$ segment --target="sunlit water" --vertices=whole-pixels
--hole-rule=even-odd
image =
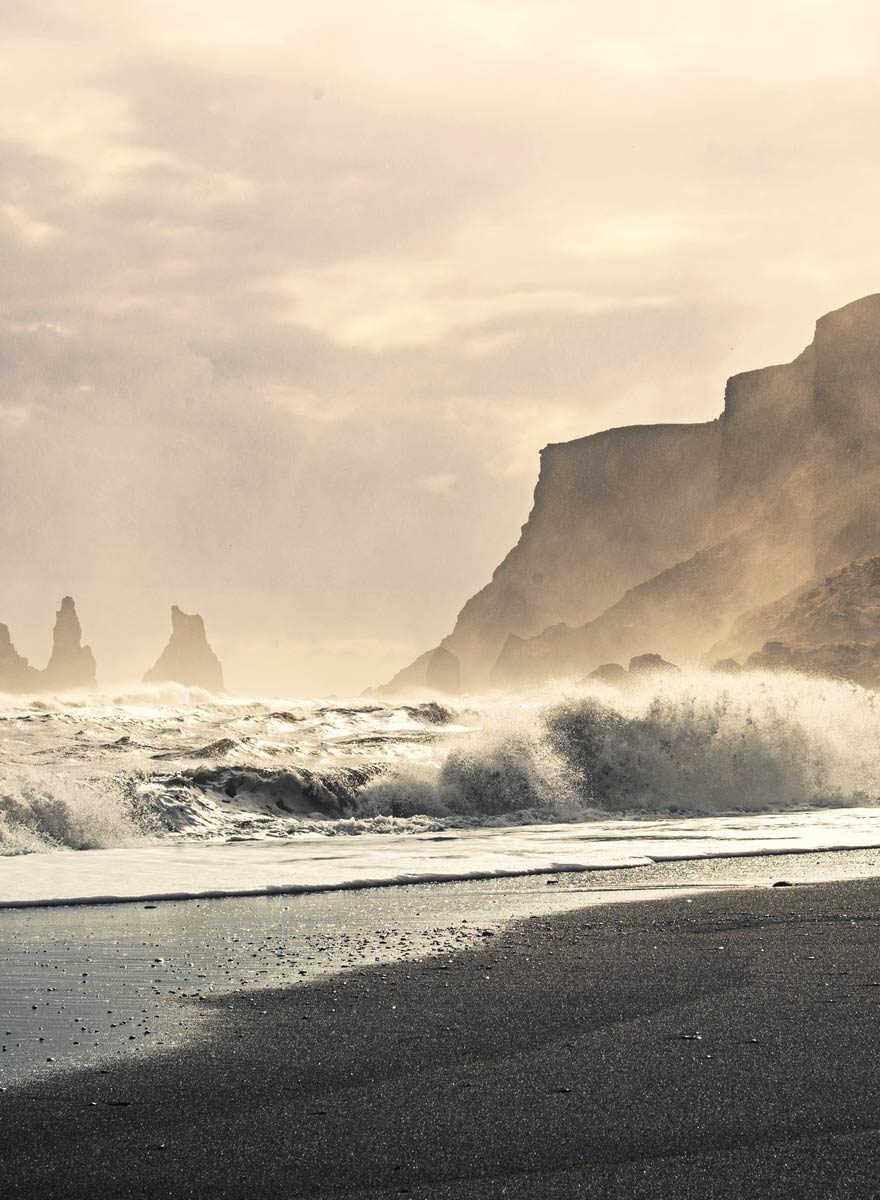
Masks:
[[[622,694],[603,687],[571,687],[529,695],[404,703],[220,698],[178,688],[139,688],[96,697],[0,698],[0,855],[0,901],[179,895],[319,888],[636,863],[653,859],[823,847],[880,845],[880,701],[876,694],[842,683],[785,676],[724,677],[694,672]]]

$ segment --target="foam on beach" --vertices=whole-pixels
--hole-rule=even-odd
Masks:
[[[880,847],[880,812],[876,809],[840,809],[825,812],[666,820],[612,820],[573,824],[447,830],[433,833],[372,833],[329,840],[315,833],[281,841],[250,841],[234,843],[157,842],[134,847],[74,853],[62,852],[7,858],[0,869],[0,907],[291,894],[419,883],[636,867],[659,862]]]

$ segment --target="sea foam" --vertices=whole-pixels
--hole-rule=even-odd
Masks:
[[[470,697],[443,703],[324,702],[212,696],[177,688],[132,687],[106,697],[0,698],[0,853],[11,854],[57,848],[96,849],[162,840],[278,839],[317,833],[338,835],[602,820],[699,817],[837,807],[874,807],[880,799],[880,697],[851,684],[796,676],[687,672],[620,693],[600,685],[558,688],[521,696]]]

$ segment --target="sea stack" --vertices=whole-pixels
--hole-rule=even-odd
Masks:
[[[95,659],[90,647],[81,645],[81,630],[73,597],[65,596],[57,613],[53,634],[53,649],[48,665],[42,673],[42,690],[52,690],[94,689],[97,685]]]
[[[28,692],[37,690],[39,675],[35,669],[30,667],[26,658],[18,654],[12,642],[8,627],[0,623],[0,692]]]
[[[224,691],[224,683],[222,666],[207,640],[204,622],[201,615],[185,613],[176,604],[171,608],[172,624],[172,634],[167,646],[154,666],[144,676],[144,683],[172,682],[216,692]]]

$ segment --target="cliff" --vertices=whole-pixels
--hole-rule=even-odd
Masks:
[[[723,639],[711,646],[705,657],[708,664],[726,656],[742,662],[769,642],[810,647],[839,643],[874,643],[880,641],[880,557],[873,557],[845,567],[801,586],[771,603],[745,612],[739,616]]]
[[[880,550],[880,296],[869,296],[818,320],[813,343],[791,363],[739,374],[728,381],[722,417],[705,425],[631,426],[545,449],[532,512],[517,545],[495,572],[491,582],[465,605],[451,634],[440,643],[459,659],[463,687],[521,684],[556,676],[582,675],[602,663],[652,651],[678,662],[696,662],[743,611],[766,604],[829,569]],[[385,691],[425,685],[430,651],[395,677]]]
[[[880,689],[880,642],[841,642],[812,645],[790,644],[770,641],[759,651],[749,656],[746,663],[746,670],[778,672],[782,671],[840,679],[871,689]]]
[[[817,436],[814,456],[816,499],[814,526],[816,557],[814,575],[877,552],[880,523],[880,295],[873,295],[820,318],[816,328],[813,414]]]
[[[154,666],[144,676],[144,683],[172,682],[216,692],[225,690],[221,664],[208,642],[203,619],[199,614],[186,614],[176,605],[171,608],[172,632],[170,640]]]
[[[767,555],[765,542],[751,535],[738,535],[711,546],[629,591],[597,619],[575,630],[565,625],[551,627],[535,638],[524,640],[510,636],[489,677],[495,686],[516,686],[542,679],[587,674],[601,664],[653,652],[680,664],[694,661],[695,648],[709,644],[728,628],[732,619],[768,592],[786,587],[792,571],[800,564],[797,550],[793,552],[793,560],[781,551]]]
[[[720,428],[715,422],[701,425],[664,425],[616,429],[543,449],[533,508],[517,545],[496,570],[490,583],[464,605],[452,632],[440,645],[459,659],[462,687],[477,687],[484,684],[509,635],[528,639],[554,622],[584,622],[600,614],[625,591],[688,556],[704,544],[712,528],[717,477]],[[431,652],[426,652],[381,690],[398,691],[425,686]]]

